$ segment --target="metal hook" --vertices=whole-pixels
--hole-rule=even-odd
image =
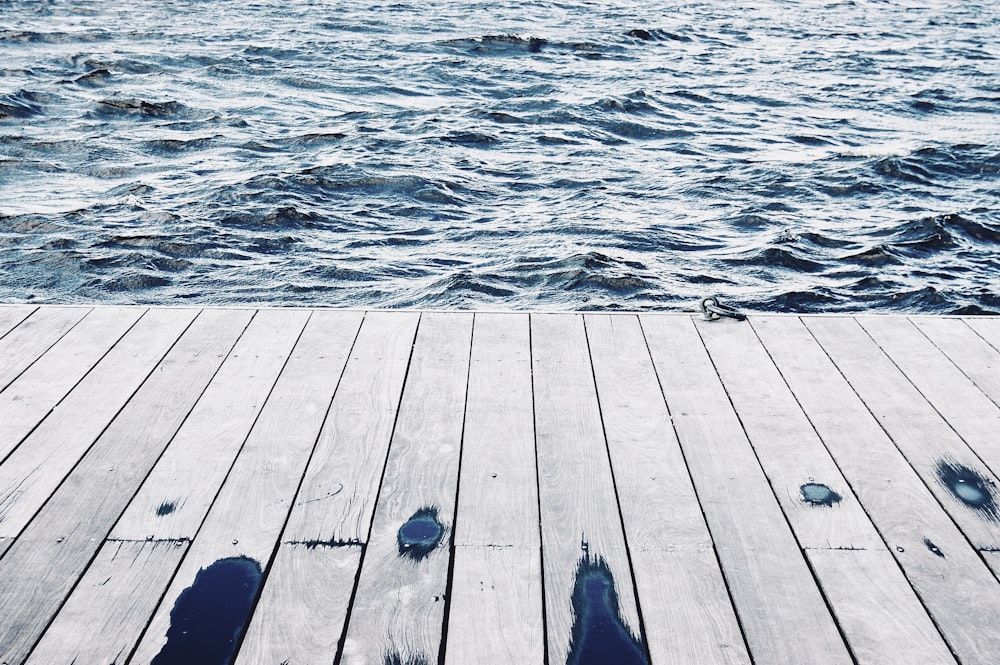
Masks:
[[[703,298],[700,303],[700,308],[705,319],[708,320],[715,320],[724,317],[732,318],[736,320],[741,321],[746,319],[746,315],[734,308],[721,304],[716,296]]]

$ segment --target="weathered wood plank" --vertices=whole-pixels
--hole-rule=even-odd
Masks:
[[[4,391],[0,393],[0,462],[4,459],[49,413],[135,323],[145,313],[143,308],[102,307],[93,311],[71,330],[52,348],[28,369]]]
[[[615,656],[622,663],[646,663],[647,650],[612,476],[582,315],[532,315],[531,321],[536,430],[548,652],[549,662],[565,663],[576,648],[578,658],[587,661],[583,651],[596,643],[596,638],[588,633],[589,624],[576,624],[582,613],[603,612],[616,619]],[[597,588],[607,589],[607,596],[599,600],[591,596]]]
[[[110,535],[115,540],[162,540],[193,539],[198,530],[282,370],[309,316],[308,310],[261,310],[243,335],[241,342],[219,373],[213,386],[199,402],[196,419],[189,419],[159,460]],[[214,388],[215,384],[226,387],[226,392]]]
[[[369,313],[364,320],[282,536],[281,543],[238,657],[238,665],[256,664],[334,662],[360,564],[362,545],[368,541],[370,525],[419,317],[416,313],[382,313]]]
[[[371,529],[345,634],[341,664],[380,662],[436,662],[442,646],[442,634],[458,480],[458,472],[473,322],[472,314],[427,314],[422,316]]]
[[[448,620],[446,663],[465,664],[475,662],[541,664],[544,658],[540,543],[532,404],[529,316],[525,314],[476,314],[474,325],[455,534],[455,559]]]
[[[807,554],[859,664],[905,663],[909,665],[945,665],[956,661],[889,553],[883,550],[812,549]]]
[[[21,306],[4,306],[0,307],[0,339],[7,334],[34,312],[38,308],[30,305],[25,305]]]
[[[996,641],[1000,636],[1000,599],[997,582],[920,477],[897,448],[802,322],[792,317],[752,317],[752,325],[875,524],[901,568],[951,646],[964,662],[988,661],[986,654],[999,650]],[[931,490],[941,491],[934,479],[930,479]]]
[[[969,483],[982,485],[981,498],[994,497],[993,502],[1000,502],[994,490],[997,480],[942,417],[884,353],[855,319],[836,317],[804,318],[806,326],[922,479],[976,547],[983,549],[1000,549],[1000,517],[976,504],[983,501],[963,499],[964,486]]]
[[[197,310],[173,310],[161,309],[148,312],[127,334],[0,466],[0,535],[10,538],[16,537],[132,396],[147,379],[196,316]]]
[[[654,365],[697,491],[754,661],[774,665],[782,663],[851,663],[850,656],[728,398],[690,317],[642,315],[641,320]]]
[[[996,404],[1000,404],[1000,352],[986,341],[961,319],[924,316],[911,318],[911,322],[937,347]]]
[[[286,520],[311,452],[319,434],[363,316],[360,312],[326,312],[313,314],[299,339],[230,472],[173,581],[132,659],[132,663],[149,663],[161,652],[178,652],[184,639],[175,634],[176,643],[170,644],[169,639],[173,616],[189,589],[195,588],[200,574],[237,562],[256,571],[259,581],[266,572]],[[242,617],[234,613],[235,640],[249,621],[252,604],[248,604]],[[270,374],[255,368],[243,367],[263,379]],[[283,344],[276,344],[278,352],[287,352]],[[199,408],[210,398],[207,394],[199,404]]]
[[[92,310],[87,308],[71,307],[44,307],[37,310],[15,328],[0,339],[0,391],[6,390],[10,383],[41,356]]]
[[[131,651],[188,547],[185,541],[165,541],[137,542],[109,541],[101,549],[76,588],[28,659],[27,665],[51,665],[59,663],[78,665],[106,665],[110,663],[125,663]]]
[[[1000,408],[924,335],[906,319],[868,316],[856,319],[934,408],[991,469],[995,475],[1000,476],[1000,437],[996,436],[1000,428]],[[1000,382],[1000,371],[996,377]]]
[[[0,561],[0,617],[0,662],[21,663],[80,577],[150,469],[184,421],[251,318],[252,312],[233,310],[207,310],[202,312],[124,409],[119,414]]]
[[[885,545],[835,463],[749,325],[696,320],[699,333],[776,496],[802,548],[884,549]],[[838,496],[837,502],[810,501],[816,492],[834,491]]]
[[[965,322],[993,347],[1000,350],[1000,321],[993,317],[988,318],[972,318],[964,319]]]
[[[749,663],[749,657],[701,509],[665,405],[637,316],[589,315],[585,319],[598,394],[638,593],[646,624],[653,627],[647,634],[652,662],[701,663]]]

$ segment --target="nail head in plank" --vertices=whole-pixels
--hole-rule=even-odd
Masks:
[[[752,325],[851,484],[914,589],[935,620],[955,652],[970,663],[982,658],[983,653],[1000,650],[1000,599],[997,582],[925,484],[889,438],[801,321],[791,317],[753,317]],[[932,477],[926,481],[935,491],[945,491]],[[959,517],[970,517],[963,511]]]
[[[653,361],[712,534],[719,558],[754,661],[769,663],[851,663],[850,656],[811,573],[781,511],[690,318],[666,315],[644,315],[640,317]],[[743,323],[721,322],[721,325],[747,325]]]
[[[117,414],[147,379],[196,316],[197,311],[160,309],[148,312],[6,460],[0,468],[0,534],[14,537],[20,532]]]
[[[27,661],[27,665],[50,665],[54,663],[72,663],[76,665],[103,665],[125,662],[154,609],[164,588],[168,584],[189,544],[184,541],[156,541],[150,542],[110,541],[105,543],[81,580]]]
[[[698,330],[767,477],[801,547],[806,548],[829,548],[883,549],[885,545],[832,458],[749,325],[696,321]]]
[[[157,463],[113,531],[111,537],[118,540],[169,539],[193,538],[264,405],[309,315],[308,311],[263,310],[258,312],[228,359],[199,401],[198,405]]]
[[[0,339],[0,391],[6,389],[12,381],[31,365],[91,311],[87,308],[69,307],[44,307],[37,310],[11,331]]]
[[[145,312],[141,307],[102,307],[93,311],[71,330],[52,348],[29,368],[0,395],[0,461],[22,441],[118,341]]]
[[[910,665],[944,665],[956,661],[925,610],[888,552],[884,550],[852,550],[818,549],[807,551],[807,555],[822,585],[859,665],[890,663],[906,663]]]
[[[378,662],[397,655],[401,662],[434,662],[440,654],[449,562],[449,550],[458,484],[458,471],[473,322],[472,314],[423,314],[420,324],[382,483],[345,636],[342,664]],[[430,532],[408,540],[407,527]]]
[[[531,322],[536,428],[548,650],[550,662],[566,662],[573,642],[575,616],[572,602],[576,586],[585,586],[590,575],[611,575],[602,584],[615,587],[618,608],[606,608],[613,616],[616,612],[621,622],[623,645],[636,640],[645,660],[645,649],[632,578],[596,392],[582,315],[531,315]]]
[[[420,315],[414,312],[377,312],[366,315],[298,495],[283,537],[287,541],[366,542],[388,447]]]
[[[200,527],[181,568],[166,593],[135,656],[137,662],[150,662],[166,643],[174,611],[186,590],[192,587],[201,572],[224,560],[252,560],[265,573],[278,542],[296,491],[318,435],[362,318],[359,312],[318,312],[309,320],[217,497]],[[316,581],[308,579],[302,583],[312,585]]]
[[[652,662],[719,663],[749,663],[749,657],[714,550],[713,544],[662,396],[638,319],[635,315],[601,315],[585,317],[599,399],[639,596],[646,625],[653,627],[646,633]]]
[[[995,488],[997,480],[942,417],[933,408],[868,335],[856,320],[838,317],[810,317],[803,320],[807,327],[916,471],[960,525],[964,532],[978,548],[1000,548],[1000,520],[966,501],[948,485],[952,475],[981,477],[986,485]]]
[[[21,662],[79,578],[161,452],[180,426],[248,323],[253,312],[234,310],[206,310],[198,317],[101,437],[7,552],[0,566],[0,615],[6,618],[0,626],[0,662]]]

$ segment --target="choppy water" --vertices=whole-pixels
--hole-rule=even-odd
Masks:
[[[327,304],[339,306],[514,308],[692,308],[701,295],[719,294],[744,308],[777,311],[881,310],[939,312],[1000,312],[1000,5],[990,0],[796,1],[722,2],[428,0],[392,2],[273,0],[207,1],[0,0],[0,301]]]

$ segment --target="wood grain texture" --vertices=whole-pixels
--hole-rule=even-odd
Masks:
[[[29,316],[37,309],[35,306],[25,305],[4,305],[0,307],[0,340]]]
[[[918,329],[905,319],[866,316],[856,318],[873,339],[893,361],[933,407],[992,470],[1000,477],[1000,408]],[[997,380],[1000,381],[1000,372],[996,372]]]
[[[618,599],[620,615],[626,628],[640,641],[644,641],[632,577],[610,465],[582,315],[531,315],[532,359],[535,394],[536,438],[538,464],[548,649],[550,662],[567,662],[575,618],[571,602],[579,563],[585,559],[605,561],[613,577]]]
[[[233,467],[199,530],[197,536],[164,598],[133,658],[134,663],[149,663],[164,645],[173,607],[185,589],[191,587],[198,573],[220,560],[233,557],[246,557],[253,560],[266,572],[279,539],[305,468],[322,425],[362,318],[361,312],[317,312],[309,321]],[[207,391],[198,408],[212,397]]]
[[[989,343],[994,348],[1000,350],[1000,322],[994,317],[987,317],[985,318],[969,318],[964,320],[976,333]]]
[[[51,665],[59,663],[78,665],[102,665],[125,662],[187,548],[185,541],[130,542],[110,541],[103,546],[76,588],[28,659],[28,665]]]
[[[88,308],[70,307],[45,307],[38,309],[0,339],[0,390],[4,389],[92,310]]]
[[[1000,520],[985,519],[982,513],[966,504],[943,483],[938,474],[942,463],[968,468],[996,486],[997,480],[968,446],[870,337],[856,320],[838,317],[813,317],[804,319],[806,326],[922,479],[974,544],[981,549],[1000,548]]]
[[[475,314],[455,536],[455,557],[445,662],[460,664],[475,662],[541,664],[544,654],[542,611],[541,560],[533,429],[529,317],[525,314]]]
[[[284,531],[281,544],[245,638],[239,663],[293,663],[334,662],[356,580],[363,546],[368,540],[371,520],[419,316],[411,313],[369,313],[362,324]]]
[[[984,661],[990,651],[996,651],[1000,627],[996,623],[1000,614],[1000,586],[932,493],[944,489],[932,478],[927,485],[896,447],[801,321],[790,317],[752,317],[752,325],[875,524],[913,588],[936,621],[952,648],[966,662]],[[970,517],[965,509],[958,516]],[[944,555],[939,556],[928,544]]]
[[[147,379],[198,313],[191,310],[155,310],[148,313],[102,360],[0,466],[0,534],[12,537],[17,535],[96,440],[107,425]]]
[[[241,449],[309,317],[309,311],[262,310],[258,312],[194,411],[166,450],[113,530],[111,538],[119,540],[168,540],[193,538]]]
[[[236,665],[277,665],[283,663],[333,663],[341,637],[361,560],[362,549],[360,545],[329,546],[282,543],[236,660]]]
[[[807,555],[843,630],[859,665],[876,665],[888,663],[905,663],[909,665],[945,665],[956,662],[950,651],[889,553],[884,550],[847,550],[824,549],[807,551]]]
[[[851,663],[850,656],[789,527],[692,322],[689,317],[644,315],[640,317],[654,365],[697,491],[754,661],[774,665],[782,663]],[[719,325],[747,325],[721,321]]]
[[[126,407],[122,410],[0,561],[0,616],[5,617],[0,627],[0,662],[21,663],[91,560],[143,480],[178,429],[248,323],[253,312],[234,310],[206,310],[199,316],[153,372]]]
[[[399,662],[436,662],[441,648],[450,553],[458,485],[458,473],[472,331],[472,314],[426,314],[422,315],[372,525],[345,634],[341,664],[381,663],[388,657],[399,656]],[[422,557],[404,555],[398,540],[399,529],[422,508],[434,511],[443,531],[437,544]]]
[[[142,308],[105,307],[94,310],[0,394],[0,462],[4,459],[48,414],[115,344],[144,313]]]
[[[802,548],[884,549],[885,545],[835,463],[749,325],[737,325],[699,320],[696,326],[775,494]],[[808,502],[801,488],[810,483],[825,485],[838,494],[840,500],[829,507]]]
[[[911,318],[911,322],[967,376],[982,391],[996,404],[1000,404],[1000,352],[986,341],[961,319],[922,316]]]
[[[412,347],[420,315],[416,313],[395,313],[380,312],[367,314],[360,331],[301,487],[283,537],[284,541],[297,542],[318,541],[367,542],[371,518],[395,420]]]
[[[646,625],[649,650],[653,662],[700,663],[749,663],[749,657],[701,509],[660,390],[637,316],[588,315],[585,319],[600,404],[638,592]]]

